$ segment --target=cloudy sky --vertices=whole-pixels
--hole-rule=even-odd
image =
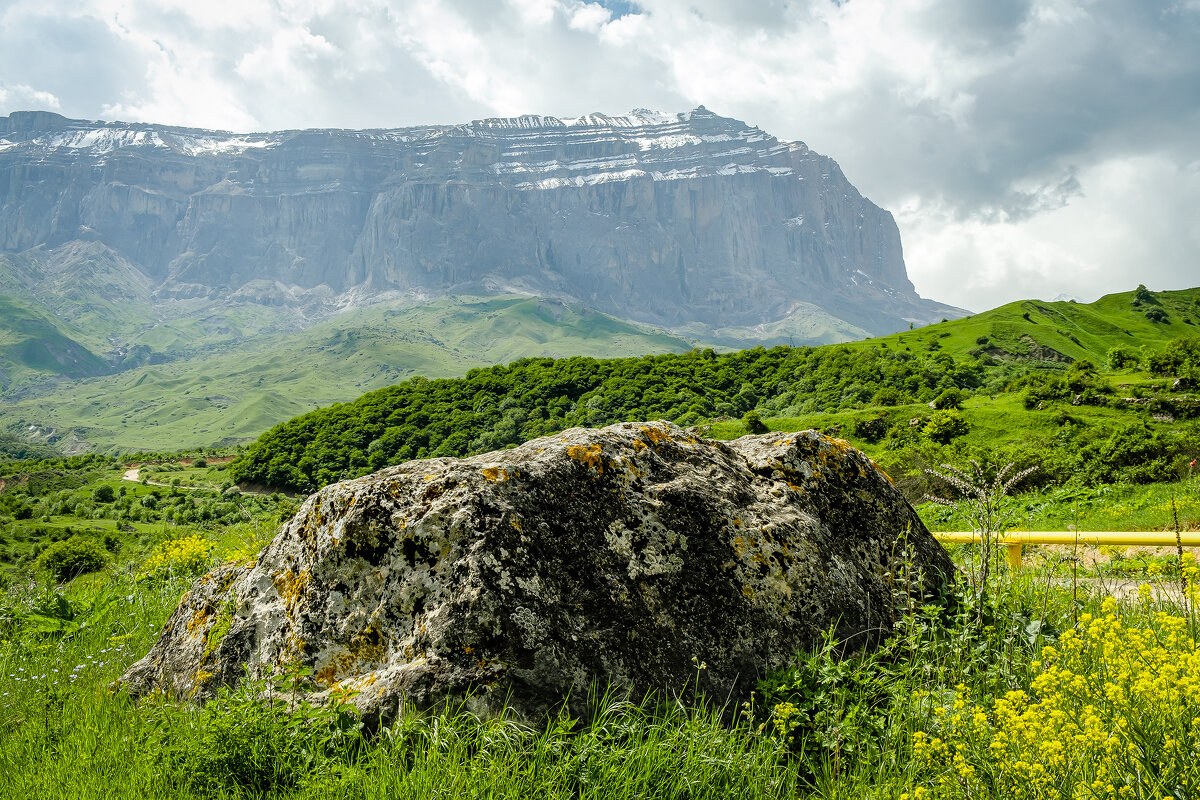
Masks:
[[[1087,300],[1144,283],[1154,290],[1200,285],[1200,0],[601,0],[0,0],[0,112],[42,108],[78,118],[135,120],[245,131],[308,127],[391,127],[533,113],[567,116],[645,108],[678,112],[701,104],[832,156],[863,194],[896,214],[910,274],[921,295],[979,311],[1017,298],[1071,295]]]

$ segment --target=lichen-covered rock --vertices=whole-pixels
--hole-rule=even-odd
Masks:
[[[715,698],[741,700],[760,677],[833,626],[841,639],[867,643],[890,629],[905,591],[936,596],[953,574],[951,562],[886,475],[847,443],[812,432],[748,436],[730,443],[698,439],[668,422],[619,424],[599,430],[573,429],[508,450],[470,458],[415,461],[332,486],[312,496],[252,565],[224,565],[206,576],[185,596],[154,648],[121,679],[135,695],[157,689],[203,699],[247,674],[264,677],[299,664],[313,669],[310,699],[320,700],[335,688],[357,690],[354,701],[369,718],[388,718],[402,702],[424,707],[461,696],[477,711],[511,710],[534,719],[568,699],[582,705],[593,682],[641,693],[696,685]]]

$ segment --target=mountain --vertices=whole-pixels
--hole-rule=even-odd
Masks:
[[[47,112],[16,112],[0,121],[0,430],[67,448],[164,448],[246,438],[297,413],[414,375],[447,376],[524,356],[617,356],[684,351],[695,345],[822,344],[883,334],[966,312],[920,298],[906,275],[897,228],[890,214],[860,196],[833,160],[702,107],[679,115],[637,111],[625,116],[526,117],[388,130],[308,130],[242,134],[144,124],[78,121]]]
[[[889,332],[962,312],[918,297],[905,271],[898,231],[891,215],[861,196],[832,159],[701,107],[679,115],[636,111],[619,118],[596,114],[570,119],[536,116],[387,130],[309,130],[240,134],[152,125],[70,120],[48,112],[16,112],[0,121],[0,285],[15,285],[63,314],[91,313],[103,325],[134,332],[193,308],[247,304],[276,308],[279,324],[302,327],[318,317],[387,297],[427,298],[447,294],[524,294],[573,301],[629,321],[702,330],[770,325],[816,313],[841,321],[842,337]],[[76,282],[81,264],[104,276]]]

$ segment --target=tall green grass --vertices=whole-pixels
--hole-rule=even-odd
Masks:
[[[906,596],[903,574],[895,580],[904,612],[887,644],[865,653],[832,639],[763,680],[755,697],[736,708],[721,706],[680,686],[677,695],[647,700],[597,692],[587,719],[562,714],[546,720],[480,719],[456,707],[405,712],[378,731],[364,731],[345,705],[313,708],[290,701],[288,686],[308,679],[302,669],[284,675],[272,696],[265,685],[246,684],[199,709],[185,699],[153,697],[136,702],[111,684],[149,649],[187,583],[178,581],[137,582],[135,565],[77,579],[64,588],[17,580],[0,602],[0,797],[75,798],[275,797],[300,798],[610,798],[958,797],[989,798],[1060,796],[1026,791],[987,749],[1010,733],[1002,713],[1015,692],[1033,696],[1054,656],[1073,637],[1086,639],[1098,619],[1133,630],[1173,630],[1175,645],[1197,648],[1196,598],[1180,595],[1178,563],[1147,590],[1113,603],[1073,578],[1071,563],[1049,564],[999,576],[981,608],[972,607],[974,591],[960,591],[959,599]],[[1147,731],[1138,763],[1167,766],[1183,791],[1200,784],[1200,758],[1180,766],[1179,753],[1200,753],[1200,707],[1184,704],[1166,717],[1134,695],[1109,702],[1105,711],[1116,735],[1129,726]],[[1152,775],[1129,773],[1130,796],[1182,797]],[[30,623],[33,614],[72,615],[75,623],[56,633]],[[1061,786],[1078,786],[1087,765],[1068,760],[1060,768]],[[1098,659],[1081,680],[1121,680]],[[982,746],[952,732],[973,719]],[[1126,678],[1163,681],[1162,674],[1138,676],[1134,660],[1123,667]],[[951,742],[944,753],[929,744]]]

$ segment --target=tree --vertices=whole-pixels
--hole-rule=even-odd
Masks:
[[[1128,368],[1135,369],[1140,365],[1140,356],[1133,348],[1117,346],[1108,350],[1107,355],[1107,364],[1109,369],[1114,370],[1120,370]]]
[[[748,433],[753,434],[759,434],[768,432],[769,428],[763,423],[757,411],[751,410],[744,415],[742,421]]]

